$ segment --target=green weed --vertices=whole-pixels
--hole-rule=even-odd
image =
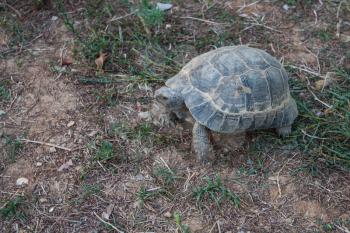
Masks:
[[[83,195],[84,197],[88,197],[92,195],[92,194],[96,194],[100,192],[101,190],[101,186],[96,184],[92,185],[88,184],[84,184],[83,187]]]
[[[149,2],[149,0],[141,0],[141,2],[139,6],[138,14],[144,21],[147,27],[148,26],[159,26],[163,23],[164,19],[164,12],[155,7],[154,5]]]
[[[162,191],[161,189],[153,190],[148,190],[143,186],[142,185],[137,193],[137,198],[138,200],[141,204],[142,205],[146,202],[144,201],[150,200],[161,193]]]
[[[0,84],[0,101],[8,101],[11,97],[10,91],[3,85]]]
[[[190,233],[190,227],[189,229],[188,225],[182,223],[181,216],[182,215],[178,212],[175,212],[174,215],[174,219],[177,229],[182,233]]]
[[[97,150],[94,157],[93,156],[94,160],[105,161],[107,161],[112,159],[116,156],[115,155],[114,151],[113,146],[110,142],[106,141],[102,141],[100,146]]]
[[[1,136],[5,139],[5,146],[4,148],[8,159],[11,163],[14,162],[15,162],[16,158],[23,146],[23,143],[18,139],[9,136],[3,135],[5,136]]]
[[[12,218],[21,220],[25,220],[26,218],[26,216],[21,207],[25,204],[25,201],[23,197],[17,197],[13,199],[11,199],[6,201],[2,208],[0,208],[0,216],[5,219],[12,219]]]
[[[232,203],[237,207],[241,206],[240,205],[240,199],[238,195],[237,195],[233,192],[225,187],[222,182],[220,176],[216,176],[213,180],[208,177],[207,180],[207,184],[203,186],[199,187],[198,187],[194,190],[193,194],[197,201],[197,203],[200,202],[208,201],[209,200],[214,201],[217,206],[220,206],[224,200],[228,200]]]
[[[332,107],[327,109],[323,104],[311,97],[306,100],[295,95],[299,111],[299,117],[295,125],[295,129],[292,134],[292,137],[296,138],[299,147],[306,154],[317,160],[321,159],[330,165],[341,165],[350,168],[350,146],[349,142],[350,138],[350,107],[349,103],[350,95],[349,91],[350,83],[350,72],[340,69],[335,71],[342,81],[335,85],[328,87],[322,92],[316,92],[319,99],[323,100]],[[309,92],[305,88],[305,84],[295,79],[292,86],[307,93]]]
[[[154,171],[154,174],[157,178],[161,180],[163,184],[167,186],[174,185],[176,181],[178,178],[176,175],[176,171],[173,170],[166,167],[157,166]]]
[[[317,31],[315,36],[319,38],[321,41],[326,42],[332,40],[334,36],[333,35],[332,33],[326,30],[319,30],[321,31]]]

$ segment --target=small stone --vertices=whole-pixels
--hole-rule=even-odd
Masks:
[[[171,24],[166,24],[165,27],[165,29],[170,29],[172,27]]]
[[[55,153],[56,152],[56,148],[54,147],[50,147],[49,149],[49,153]]]
[[[40,198],[39,201],[41,203],[46,203],[48,200],[45,198]]]
[[[151,115],[150,112],[146,111],[147,112],[140,112],[139,111],[138,116],[140,119],[149,120],[151,119]]]
[[[56,16],[52,16],[51,19],[53,21],[55,21],[59,18]]]
[[[93,137],[99,132],[95,130],[91,132],[87,135],[90,137]]]
[[[37,162],[35,165],[38,167],[42,166],[42,162]]]
[[[169,218],[173,217],[171,216],[173,215],[169,212],[165,212],[164,215],[164,217]]]
[[[2,110],[0,110],[0,116],[2,116],[6,114],[6,112]]]
[[[162,10],[160,11],[165,11],[170,9],[174,6],[172,4],[166,3],[157,3],[157,9]]]
[[[19,178],[18,178],[16,182],[16,185],[19,186],[23,186],[28,184],[29,182],[29,180],[27,178],[23,177]]]
[[[289,6],[286,4],[285,4],[281,7],[286,11],[288,11],[289,10]]]
[[[49,213],[53,212],[55,208],[54,206],[49,209]]]
[[[70,121],[67,125],[68,128],[73,126],[75,123],[74,121]]]

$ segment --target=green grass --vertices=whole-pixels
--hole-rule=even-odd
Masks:
[[[24,213],[22,208],[25,203],[25,199],[22,197],[15,197],[17,198],[10,199],[1,204],[2,208],[0,208],[0,216],[5,219],[9,220],[10,219],[15,219],[22,220],[22,221],[26,219],[26,214]]]
[[[137,199],[143,207],[143,204],[148,200],[150,200],[154,198],[159,195],[159,194],[164,191],[162,189],[152,190],[151,191],[146,189],[146,187],[142,186],[141,186],[138,191],[137,194]]]
[[[182,233],[190,233],[190,229],[188,225],[182,223],[181,216],[181,214],[179,212],[175,212],[174,215],[174,220],[178,231],[180,231]]]
[[[291,137],[296,138],[300,149],[306,154],[317,160],[321,158],[325,162],[330,165],[339,165],[350,168],[350,109],[349,101],[350,97],[350,92],[348,91],[350,87],[350,72],[340,69],[336,70],[339,80],[337,83],[326,88],[323,92],[314,90],[315,94],[320,99],[333,107],[327,110],[327,107],[314,99],[311,94],[306,101],[298,96],[295,96],[298,105],[299,113],[299,117],[295,125],[293,133]],[[308,93],[310,92],[305,88],[306,84],[295,79],[292,85],[294,89]]]
[[[112,159],[116,156],[115,155],[112,143],[111,143],[107,141],[102,141],[101,144],[97,150],[94,156],[93,157],[94,160],[105,161],[107,161]]]
[[[3,138],[5,142],[4,151],[7,158],[8,162],[12,163],[15,162],[17,157],[21,150],[23,146],[23,144],[19,139],[15,138],[5,135],[4,135],[0,137]]]
[[[215,202],[214,203],[218,206],[222,206],[220,205],[224,202],[223,201],[227,200],[233,204],[234,206],[239,207],[240,205],[240,199],[238,195],[237,195],[232,191],[226,188],[222,182],[220,176],[216,176],[214,180],[208,177],[206,180],[207,183],[205,185],[198,187],[197,186],[193,192],[193,194],[197,202],[197,203],[201,203],[204,204],[209,201]]]
[[[176,171],[167,167],[157,166],[154,170],[154,174],[160,181],[161,179],[162,184],[166,186],[170,186],[174,185],[176,181],[178,178],[176,175]]]
[[[8,101],[11,97],[10,91],[3,85],[0,84],[0,101]]]

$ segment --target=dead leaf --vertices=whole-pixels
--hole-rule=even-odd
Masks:
[[[61,165],[58,169],[58,171],[62,171],[69,168],[69,167],[73,165],[71,158],[70,160],[69,160],[65,163]]]
[[[109,220],[109,218],[113,210],[114,206],[114,204],[110,204],[106,209],[106,211],[102,213],[102,218],[107,219],[105,220]]]
[[[73,63],[73,59],[69,57],[64,57],[66,58],[62,58],[61,61],[61,66],[68,66],[72,64]]]
[[[322,90],[326,87],[330,86],[335,80],[336,82],[336,77],[335,79],[336,73],[334,72],[327,72],[324,78],[324,79],[316,81],[315,84],[315,89],[318,90]]]
[[[96,64],[98,72],[99,71],[103,71],[103,66],[108,56],[108,54],[106,53],[100,53],[99,57],[95,60],[95,64]]]
[[[142,105],[138,102],[136,102],[136,108],[138,112],[141,112],[142,110]]]

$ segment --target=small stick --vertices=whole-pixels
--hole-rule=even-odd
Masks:
[[[308,88],[309,92],[313,95],[314,99],[324,105],[328,108],[332,108],[333,106],[330,105],[319,99],[314,92],[311,91],[310,88]]]
[[[208,20],[197,18],[189,16],[185,16],[187,17],[179,17],[185,19],[190,19],[199,21],[204,22],[209,24],[224,25],[229,25],[226,23],[220,23]]]
[[[132,12],[123,16],[117,17],[113,16],[115,17],[111,17],[113,18],[108,21],[109,22],[117,21],[124,18],[125,18],[134,14],[139,11],[137,10],[136,10]]]
[[[336,224],[334,224],[335,227],[342,231],[346,233],[350,233],[350,231],[344,226],[339,226]]]
[[[57,148],[60,149],[68,151],[72,151],[70,150],[72,149],[61,146],[49,143],[39,141],[35,141],[27,139],[21,139],[21,141],[32,143],[43,145],[44,145]]]
[[[99,220],[105,224],[106,224],[111,227],[119,233],[124,233],[124,232],[120,230],[115,226],[112,224],[108,222],[107,222],[100,217],[94,212],[93,211],[94,214],[98,219]]]
[[[301,132],[305,135],[309,137],[315,139],[326,140],[329,138],[323,138],[312,135],[311,135],[307,133],[302,129]]]
[[[5,2],[1,3],[0,4],[2,4],[6,6],[12,10],[21,18],[22,16],[20,12],[12,6],[9,4]]]
[[[243,9],[251,6],[256,4],[260,2],[262,0],[258,0],[258,1],[251,3],[247,5],[244,4],[244,6],[241,6],[236,12],[238,13],[242,11]]]
[[[303,68],[296,66],[292,65],[288,65],[289,67],[297,69],[301,71],[303,71],[319,77],[322,77],[320,73],[315,72],[308,69]]]

